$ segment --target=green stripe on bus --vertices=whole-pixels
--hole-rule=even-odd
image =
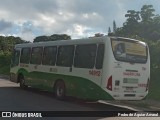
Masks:
[[[29,73],[23,68],[18,71],[18,74],[23,74],[26,80],[26,84],[30,86],[42,89],[53,92],[53,87],[56,80],[63,80],[65,84],[66,90],[66,95],[68,96],[72,96],[83,99],[100,100],[113,100],[113,97],[103,90],[101,87],[89,80],[81,77],[77,77],[73,76],[65,75],[50,73],[40,72],[34,71]]]

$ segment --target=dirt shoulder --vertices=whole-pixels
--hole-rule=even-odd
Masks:
[[[0,74],[0,78],[9,79],[10,79],[9,75],[6,75]]]
[[[153,100],[147,99],[146,100],[134,101],[107,101],[107,102],[112,104],[115,105],[128,106],[126,107],[132,108],[139,111],[160,111],[160,101]]]
[[[145,100],[139,101],[129,101],[125,102],[126,104],[133,105],[142,109],[142,110],[153,111],[160,111],[160,101],[153,100],[149,99]]]

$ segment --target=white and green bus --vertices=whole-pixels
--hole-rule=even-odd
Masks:
[[[20,83],[20,87],[25,88],[29,86],[46,90],[54,92],[55,96],[59,99],[64,99],[65,96],[72,96],[78,98],[92,100],[140,100],[145,98],[148,93],[148,89],[150,77],[150,59],[149,50],[147,44],[143,42],[136,40],[128,38],[103,36],[104,37],[98,37],[82,39],[72,40],[50,41],[46,42],[32,43],[19,44],[15,46],[12,58],[10,73],[10,80],[17,83]]]

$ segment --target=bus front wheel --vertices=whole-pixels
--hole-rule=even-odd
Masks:
[[[63,81],[57,81],[55,85],[55,92],[54,90],[55,94],[55,97],[60,100],[64,100],[65,96],[65,85]]]

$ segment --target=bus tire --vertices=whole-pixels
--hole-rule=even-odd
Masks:
[[[65,98],[65,85],[63,81],[62,80],[58,80],[55,84],[54,90],[55,96],[56,98],[60,100],[64,100]]]
[[[24,89],[28,87],[25,85],[25,80],[23,76],[24,75],[21,75],[19,76],[20,88]]]

